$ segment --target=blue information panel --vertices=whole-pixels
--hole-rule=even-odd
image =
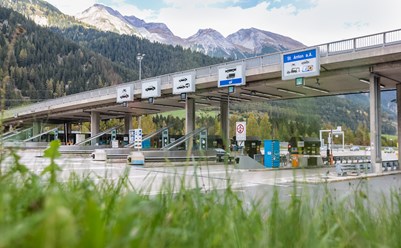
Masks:
[[[306,77],[316,76],[320,75],[320,59],[319,48],[318,47],[314,48],[310,48],[306,50],[288,53],[284,53],[282,57],[282,80],[288,80],[297,78]]]
[[[277,140],[264,140],[264,166],[268,168],[278,168],[280,165],[280,142]]]
[[[243,66],[241,63],[241,65],[225,66],[226,67],[219,68],[219,72],[218,87],[223,87],[234,86],[245,85],[245,80]]]

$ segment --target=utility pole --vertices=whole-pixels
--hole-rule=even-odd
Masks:
[[[139,63],[139,82],[142,78],[142,70],[141,66],[143,58],[144,58],[145,54],[139,53],[138,52],[136,58]],[[140,130],[141,126],[141,116],[139,116],[138,119],[138,127]]]
[[[136,59],[138,60],[139,64],[139,80],[143,79],[142,78],[141,73],[142,75],[141,63],[145,55],[146,54],[137,53]]]

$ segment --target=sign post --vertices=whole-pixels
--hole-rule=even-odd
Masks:
[[[246,122],[236,122],[236,140],[239,147],[241,147],[241,155],[243,155],[243,149],[244,143],[246,140]]]

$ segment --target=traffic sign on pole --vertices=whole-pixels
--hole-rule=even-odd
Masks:
[[[245,141],[246,139],[246,122],[236,122],[236,140],[239,141]]]

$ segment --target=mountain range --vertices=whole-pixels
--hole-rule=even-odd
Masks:
[[[238,59],[261,54],[281,51],[295,49],[305,46],[303,44],[288,37],[254,28],[246,29],[242,29],[237,32],[224,37],[221,33],[213,29],[201,29],[195,34],[187,38],[182,38],[175,35],[172,32],[164,23],[148,23],[134,16],[124,16],[117,11],[109,7],[100,4],[96,4],[79,14],[75,16],[77,20],[97,28],[103,31],[109,31],[121,34],[136,35],[154,42],[158,42],[164,44],[177,45],[212,56]]]
[[[133,35],[158,43],[176,46],[181,46],[186,49],[203,53],[209,56],[236,59],[240,59],[257,55],[294,49],[305,47],[302,43],[285,36],[254,28],[242,29],[225,37],[217,31],[212,29],[201,29],[195,34],[187,38],[182,38],[177,36],[163,23],[146,22],[134,16],[124,16],[117,11],[111,8],[100,4],[96,4],[73,17],[64,14],[57,9],[46,2],[39,0],[2,0],[1,6],[12,8],[28,17],[39,25],[46,26],[64,28],[79,25],[96,28],[101,31],[107,31],[125,35]]]

